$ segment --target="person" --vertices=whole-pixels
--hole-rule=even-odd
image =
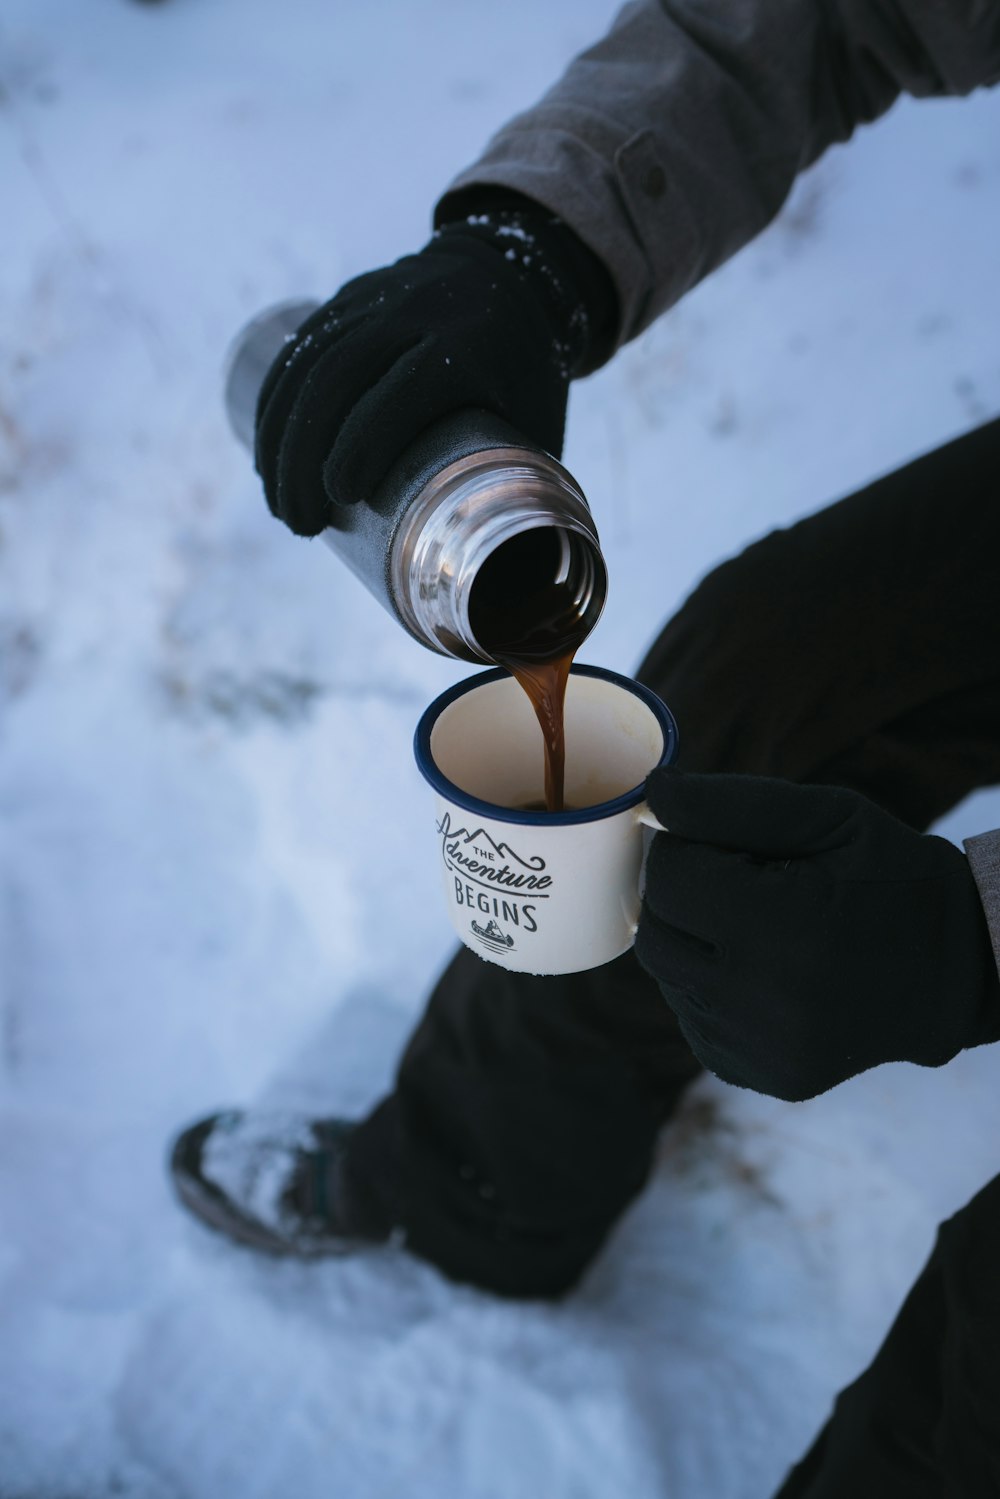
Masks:
[[[708,574],[660,635],[637,674],[667,701],[684,727],[680,765],[649,778],[648,802],[670,831],[654,837],[636,950],[592,972],[554,979],[509,974],[462,949],[441,977],[400,1063],[394,1090],[362,1121],[267,1118],[239,1110],[214,1115],[180,1134],[170,1163],[181,1199],[208,1224],[262,1248],[312,1255],[397,1238],[452,1277],[510,1297],[557,1297],[572,1288],[648,1175],[657,1134],[703,1066],[732,1084],[799,1101],[890,1059],[935,1066],[1000,1036],[1000,831],[987,831],[960,850],[925,830],[974,788],[1000,781],[999,423],[996,419],[748,549]],[[436,205],[433,238],[417,253],[351,281],[307,321],[263,382],[255,455],[270,509],[298,535],[316,535],[341,505],[364,504],[398,455],[432,421],[460,407],[482,406],[559,456],[570,383],[602,365],[773,219],[801,171],[905,95],[960,95],[1000,81],[1000,3],[968,0],[634,0],[535,106],[506,125]],[[781,1489],[782,1499],[1000,1493],[1000,1306],[994,1268],[1000,1248],[1000,1176],[942,1229],[932,1256],[870,1369],[839,1399],[827,1428]]]

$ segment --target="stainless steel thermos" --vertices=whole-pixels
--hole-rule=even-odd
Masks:
[[[322,537],[413,637],[437,652],[473,662],[493,661],[499,601],[516,599],[518,617],[530,619],[532,596],[538,595],[545,654],[555,655],[575,650],[595,626],[607,596],[607,572],[589,507],[575,480],[557,461],[489,412],[466,410],[433,424],[400,458],[369,502],[331,506],[332,520]],[[257,398],[265,373],[317,304],[297,302],[274,307],[252,320],[235,340],[226,366],[225,403],[232,431],[246,446],[252,447]],[[524,644],[532,651],[530,624]]]

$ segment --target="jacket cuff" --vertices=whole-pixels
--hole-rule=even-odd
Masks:
[[[435,213],[439,222],[451,196],[478,186],[504,187],[530,198],[560,218],[595,255],[611,275],[617,296],[619,318],[607,356],[636,336],[698,280],[704,268],[699,265],[698,239],[688,208],[659,161],[652,131],[628,135],[607,122],[592,144],[584,140],[556,110],[548,121],[542,108],[532,117],[531,128],[521,128],[517,119],[495,137],[480,160],[451,183]]]
[[[976,835],[964,841],[964,846],[972,873],[982,901],[998,971],[1000,974],[1000,829]]]

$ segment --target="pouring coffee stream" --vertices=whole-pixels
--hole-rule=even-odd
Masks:
[[[399,457],[373,496],[359,505],[330,502],[331,522],[322,537],[406,630],[429,649],[464,660],[499,664],[512,673],[527,693],[540,725],[545,745],[545,807],[551,811],[562,810],[565,754],[563,711],[566,683],[574,656],[601,616],[607,592],[607,572],[588,505],[575,480],[558,462],[490,412],[460,411],[433,424]],[[257,398],[263,378],[284,347],[293,357],[295,332],[318,304],[296,302],[269,309],[252,320],[233,342],[226,365],[225,402],[232,431],[252,449]]]
[[[544,809],[552,813],[564,810],[565,749],[564,704],[569,671],[579,643],[579,607],[572,595],[569,566],[558,532],[548,527],[522,532],[486,560],[477,577],[470,603],[470,620],[475,635],[495,662],[510,671],[528,696],[541,730],[544,746]]]

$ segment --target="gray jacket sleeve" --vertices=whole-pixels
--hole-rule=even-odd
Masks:
[[[635,0],[621,11],[607,36],[575,61],[535,107],[509,121],[448,191],[485,183],[504,186],[528,195],[562,217],[607,266],[617,287],[621,316],[617,344],[633,337],[765,226],[779,210],[797,175],[832,143],[847,140],[857,125],[882,115],[902,92],[917,96],[959,95],[1000,80],[1000,0]]]
[[[1000,829],[977,835],[963,842],[982,901],[998,969],[1000,971]]]

